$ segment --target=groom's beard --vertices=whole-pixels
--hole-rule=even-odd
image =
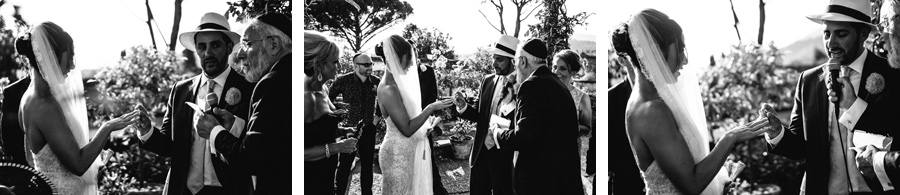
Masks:
[[[895,35],[891,34],[887,39],[890,43],[890,47],[886,48],[888,50],[887,53],[887,58],[890,65],[892,67],[896,69],[900,69],[900,38]]]

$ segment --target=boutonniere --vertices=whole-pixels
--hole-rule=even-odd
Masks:
[[[227,92],[226,97],[226,101],[228,104],[233,106],[234,105],[238,104],[241,100],[241,95],[240,91],[236,88],[232,87]]]
[[[420,66],[419,68],[420,72],[425,72],[427,68],[426,65],[422,64],[418,65]]]
[[[881,74],[877,73],[873,73],[867,78],[866,83],[866,89],[870,94],[875,95],[883,91],[885,83],[884,77]]]

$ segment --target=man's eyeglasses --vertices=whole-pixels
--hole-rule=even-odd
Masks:
[[[373,63],[356,63],[354,64],[362,66],[366,67],[369,67],[373,65]]]
[[[241,40],[241,44],[242,48],[250,48],[251,43],[257,41],[263,40],[273,36],[267,36],[259,39],[249,40]]]

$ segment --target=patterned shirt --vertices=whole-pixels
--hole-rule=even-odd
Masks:
[[[375,100],[377,93],[377,86],[381,80],[376,76],[369,76],[364,83],[355,72],[350,72],[335,79],[334,83],[330,88],[328,93],[331,100],[335,101],[337,96],[342,94],[343,102],[347,104],[348,113],[344,122],[350,125],[354,125],[361,120],[365,120],[365,122],[371,122],[373,118]]]

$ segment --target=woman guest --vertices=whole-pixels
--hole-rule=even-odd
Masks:
[[[304,94],[305,111],[304,116],[304,133],[305,137],[304,154],[304,165],[306,172],[304,176],[305,194],[335,194],[334,176],[337,165],[337,153],[349,153],[356,150],[356,139],[352,138],[335,141],[338,124],[342,119],[333,112],[337,110],[323,90],[324,83],[329,80],[335,78],[340,53],[336,44],[318,32],[306,31],[304,35],[304,72],[306,76]]]
[[[582,68],[581,60],[578,54],[571,50],[563,50],[556,53],[553,60],[552,70],[568,89],[574,100],[578,114],[578,120],[579,126],[578,130],[580,134],[578,142],[579,144],[579,155],[582,169],[581,170],[582,175],[586,175],[585,170],[586,150],[589,148],[583,145],[588,142],[592,129],[592,111],[590,98],[583,90],[576,88],[573,84],[573,78]]]

